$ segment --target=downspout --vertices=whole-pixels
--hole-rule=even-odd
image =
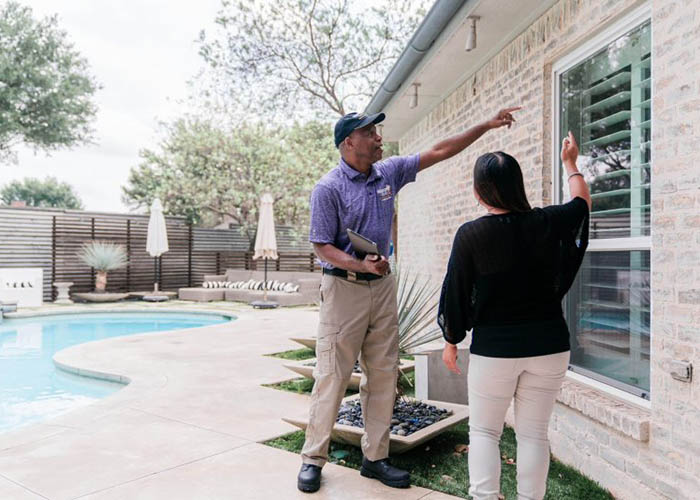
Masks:
[[[365,110],[368,114],[382,111],[387,104],[400,88],[403,83],[410,75],[423,58],[434,42],[454,16],[468,0],[437,0],[431,8],[381,85],[370,101]]]

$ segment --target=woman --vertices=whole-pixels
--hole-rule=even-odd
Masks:
[[[562,146],[561,158],[566,169],[572,200],[562,205],[531,209],[526,196],[519,164],[513,157],[502,152],[488,153],[478,159],[474,168],[474,190],[477,201],[489,214],[461,226],[456,234],[441,294],[438,317],[446,343],[442,358],[448,369],[457,373],[457,345],[473,328],[468,375],[470,413],[469,494],[476,500],[497,500],[499,492],[501,459],[498,447],[506,412],[513,398],[517,444],[517,487],[519,500],[540,500],[545,496],[549,459],[548,426],[554,403],[568,367],[569,357],[569,334],[560,303],[571,285],[580,266],[587,245],[589,211],[592,204],[588,188],[577,168],[578,146],[570,131]]]

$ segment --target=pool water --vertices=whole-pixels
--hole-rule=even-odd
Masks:
[[[229,317],[212,314],[148,313],[126,313],[114,313],[58,315],[19,319],[5,319],[0,325],[0,432],[45,419],[91,403],[122,388],[122,384],[103,381],[70,374],[56,368],[52,359],[56,352],[74,345],[97,340],[149,332],[176,330],[219,324],[230,321]]]

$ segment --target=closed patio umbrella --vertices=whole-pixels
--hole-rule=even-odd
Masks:
[[[159,268],[158,261],[162,254],[169,250],[166,225],[161,202],[157,197],[153,202],[151,206],[147,237],[146,251],[155,259],[155,274],[154,291],[158,292]]]
[[[273,209],[273,198],[271,194],[265,193],[261,198],[260,209],[254,249],[254,260],[261,258],[265,261],[264,276],[265,283],[267,283],[267,262],[269,259],[278,260]],[[267,289],[264,293],[263,301],[255,301],[251,303],[254,307],[267,308],[272,308],[277,307],[277,303],[267,301]]]

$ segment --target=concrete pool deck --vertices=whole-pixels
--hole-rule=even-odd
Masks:
[[[142,334],[74,346],[58,353],[54,359],[70,367],[130,378],[131,383],[110,397],[45,422],[0,434],[0,499],[151,499],[331,499],[412,499],[439,500],[453,497],[416,486],[406,490],[391,489],[359,475],[358,471],[330,464],[325,467],[322,491],[310,496],[296,490],[296,476],[301,462],[297,455],[259,443],[297,429],[280,420],[285,416],[306,416],[309,397],[260,386],[291,378],[284,360],[263,355],[300,347],[288,337],[309,336],[315,331],[318,313],[315,308],[282,308],[274,310],[255,310],[242,304],[209,304],[204,307],[176,301],[164,304],[135,303],[94,306],[45,306],[37,312],[98,312],[108,310],[183,310],[229,313],[239,316],[234,322],[180,331]]]

